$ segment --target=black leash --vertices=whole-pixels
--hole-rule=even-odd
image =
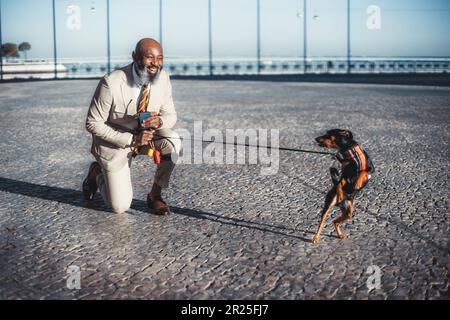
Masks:
[[[188,140],[194,141],[198,141],[204,143],[221,143],[224,145],[228,145],[241,146],[250,147],[263,148],[279,150],[286,151],[296,152],[309,153],[327,155],[334,155],[334,153],[309,150],[300,149],[292,148],[279,147],[277,148],[271,146],[251,145],[247,143],[243,144],[238,144],[237,142],[229,143],[222,141],[223,142],[217,141],[204,140],[192,139],[192,138]],[[186,138],[180,137],[172,137],[156,136],[160,138],[158,138],[152,139],[154,140],[171,139],[178,139],[182,140]]]

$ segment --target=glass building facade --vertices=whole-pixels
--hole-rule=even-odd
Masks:
[[[97,77],[129,63],[134,46],[140,38],[151,37],[161,41],[164,50],[165,66],[172,75],[214,75],[336,73],[441,73],[450,71],[450,5],[449,1],[379,0],[170,0],[0,0],[1,79],[22,78],[66,78]]]

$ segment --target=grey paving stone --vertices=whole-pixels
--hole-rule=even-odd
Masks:
[[[310,83],[173,80],[173,93],[179,116],[177,127],[193,131],[193,120],[202,120],[204,129],[275,128],[280,129],[280,145],[286,147],[319,150],[312,139],[329,128],[345,127],[353,131],[356,139],[371,155],[377,170],[363,194],[358,200],[354,220],[342,228],[349,236],[344,242],[336,238],[330,216],[318,246],[309,242],[317,227],[324,197],[330,185],[328,168],[336,163],[332,157],[306,153],[281,152],[278,173],[266,177],[260,174],[261,165],[178,165],[174,173],[171,187],[164,195],[175,213],[167,218],[149,215],[144,199],[151,185],[155,167],[147,158],[136,158],[132,167],[134,198],[132,207],[126,214],[116,215],[103,204],[99,196],[89,204],[82,199],[80,187],[92,158],[90,154],[90,135],[83,129],[87,108],[97,83],[92,80],[73,81],[47,81],[0,84],[0,124],[2,132],[0,162],[0,299],[389,299],[449,299],[450,238],[449,203],[449,173],[450,89],[437,87]],[[381,288],[368,291],[368,269],[372,264],[381,267]],[[67,289],[68,268],[71,264],[80,267],[81,289]],[[335,219],[340,213],[335,209],[330,215]]]

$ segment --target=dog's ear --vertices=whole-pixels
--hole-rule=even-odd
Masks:
[[[352,140],[353,140],[353,136],[351,132],[352,131],[346,130],[345,129],[340,131],[340,135],[341,135],[346,138]]]
[[[339,147],[345,147],[349,145],[353,139],[353,137],[352,133],[348,130],[340,130],[336,135],[336,142]]]

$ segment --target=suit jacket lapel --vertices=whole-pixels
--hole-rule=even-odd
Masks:
[[[126,109],[126,114],[131,115],[136,114],[136,105],[134,87],[134,81],[132,73],[132,63],[123,68],[124,74],[123,81],[121,84],[121,90],[124,106],[125,111]]]

